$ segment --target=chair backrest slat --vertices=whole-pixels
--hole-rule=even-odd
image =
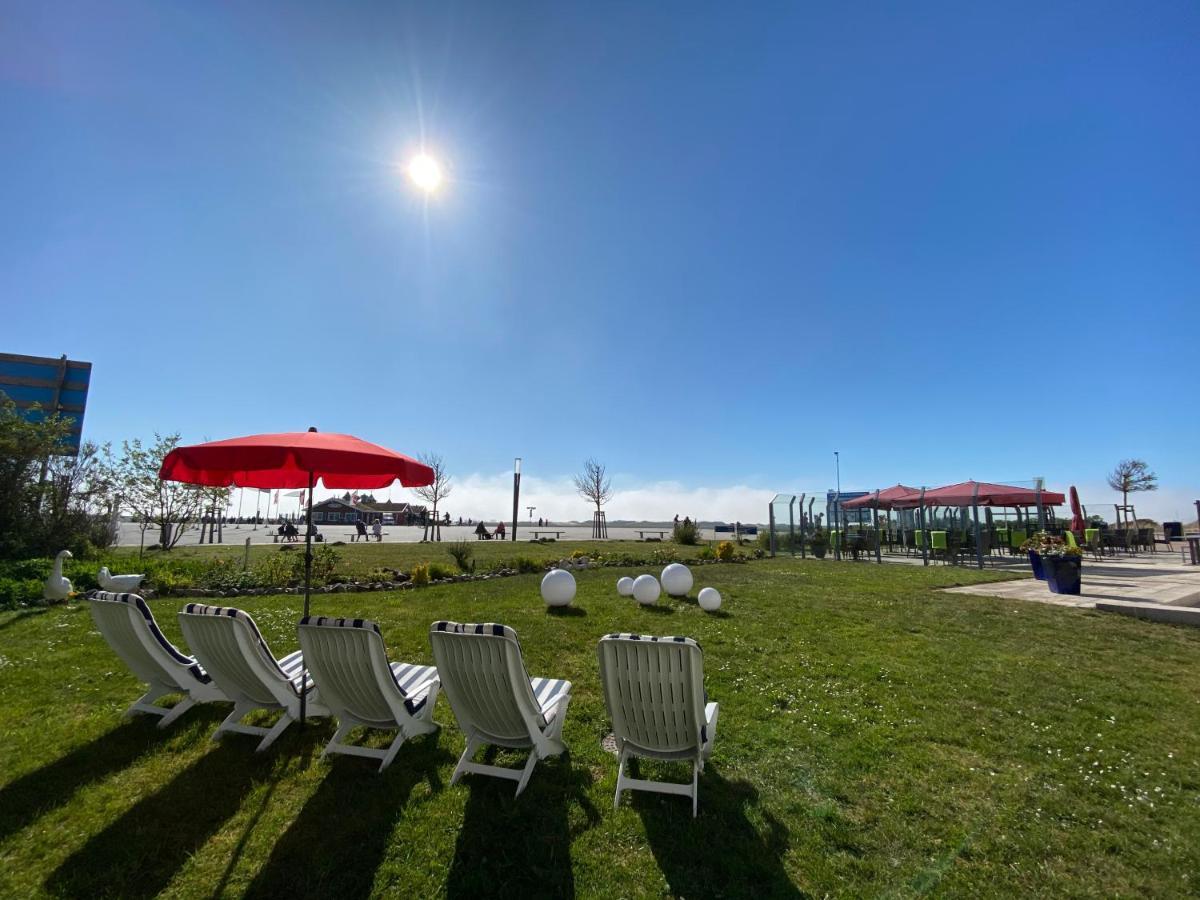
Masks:
[[[165,682],[183,687],[187,684],[186,670],[194,665],[194,660],[182,653],[163,636],[144,600],[138,595],[95,591],[88,594],[89,605],[93,620],[108,644],[138,678],[147,683]]]
[[[269,682],[274,682],[276,688],[283,686],[291,691],[291,685],[271,653],[265,647],[257,628],[244,612],[189,604],[178,616],[188,643],[215,681],[228,692],[240,693],[259,704],[267,707],[279,701]],[[230,611],[241,615],[226,615]]]
[[[621,635],[611,635],[601,640],[599,648],[600,672],[605,697],[616,736],[644,749],[666,753],[699,751],[702,744],[701,730],[704,720],[703,663],[701,650],[694,640]]]
[[[350,620],[350,624],[335,624],[346,620],[328,620],[315,618],[302,621],[299,627],[299,639],[306,663],[320,689],[323,700],[332,707],[342,709],[359,720],[382,723],[395,721],[396,712],[382,686],[392,680],[382,638],[374,623],[363,620]],[[397,688],[394,695],[402,697],[404,693]]]
[[[489,737],[513,741],[530,739],[530,720],[541,722],[540,712],[527,675],[515,633],[503,626],[438,622],[430,631],[433,655],[442,686],[460,723],[467,727],[474,727]]]

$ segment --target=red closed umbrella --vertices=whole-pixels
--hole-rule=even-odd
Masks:
[[[434,475],[432,468],[409,457],[349,435],[317,432],[314,427],[305,432],[255,435],[176,448],[165,457],[159,471],[159,479],[200,485],[266,488],[307,488],[304,615],[309,614],[312,555],[312,494],[318,480],[328,488],[384,488],[398,480],[405,487],[425,486],[433,483]],[[304,716],[304,695],[301,699],[301,721]]]
[[[1083,516],[1083,512],[1076,487],[1072,485],[1069,490],[1069,500],[1072,513],[1072,517],[1070,525],[1070,530],[1082,534],[1086,528],[1086,524]]]

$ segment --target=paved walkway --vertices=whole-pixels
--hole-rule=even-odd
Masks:
[[[982,584],[946,589],[953,593],[963,593],[1038,602],[1082,608],[1096,608],[1097,603],[1118,602],[1150,603],[1178,607],[1200,607],[1200,567],[1182,564],[1179,553],[1160,552],[1129,556],[1107,557],[1102,560],[1085,557],[1082,569],[1082,593],[1076,596],[1052,594],[1045,583],[1032,578],[1016,581]],[[1023,571],[1030,571],[1026,562]]]

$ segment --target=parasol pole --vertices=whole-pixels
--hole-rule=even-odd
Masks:
[[[312,497],[315,481],[313,471],[309,471],[305,539],[305,580],[303,614],[306,618],[309,614],[310,591],[312,562]],[[307,670],[306,661],[302,661],[300,700],[300,725],[304,725],[306,714],[306,700],[307,692],[304,688],[307,680]]]

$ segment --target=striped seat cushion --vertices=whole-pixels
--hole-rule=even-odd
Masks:
[[[461,634],[469,634],[511,637],[514,641],[518,640],[516,632],[507,626],[495,623],[458,623],[443,620],[434,623],[433,630]]]
[[[436,667],[402,663],[392,663],[389,668],[397,688],[405,699],[405,705],[410,715],[415,715],[426,703],[429,687],[429,683],[437,677]],[[377,623],[371,620],[315,616],[306,616],[301,619],[300,625],[313,625],[323,627],[351,628],[370,631],[379,636],[382,643],[382,633]]]
[[[303,691],[307,693],[312,690],[314,685],[311,675],[304,670],[302,651],[297,650],[278,660],[274,657],[252,617],[244,611],[236,608],[213,606],[196,603],[190,603],[185,606],[185,612],[189,614],[227,617],[239,620],[246,624],[256,640],[266,662],[273,664],[278,671],[288,682],[294,691],[299,694],[303,683]]]
[[[676,636],[658,636],[642,635],[634,633],[613,633],[605,636],[604,640],[624,640],[658,642],[669,642],[680,643],[701,649],[697,641],[691,638]]]
[[[571,682],[566,680],[542,678],[531,678],[531,688],[538,703],[540,713],[544,723],[549,723],[559,711],[556,705],[562,694],[570,691]]]
[[[139,595],[131,593],[115,593],[98,590],[88,591],[85,596],[91,600],[122,603],[132,606],[137,609],[145,621],[151,634],[166,653],[176,662],[187,667],[188,671],[201,683],[207,684],[212,680],[195,658],[184,654],[170,642],[160,630],[145,600]]]

